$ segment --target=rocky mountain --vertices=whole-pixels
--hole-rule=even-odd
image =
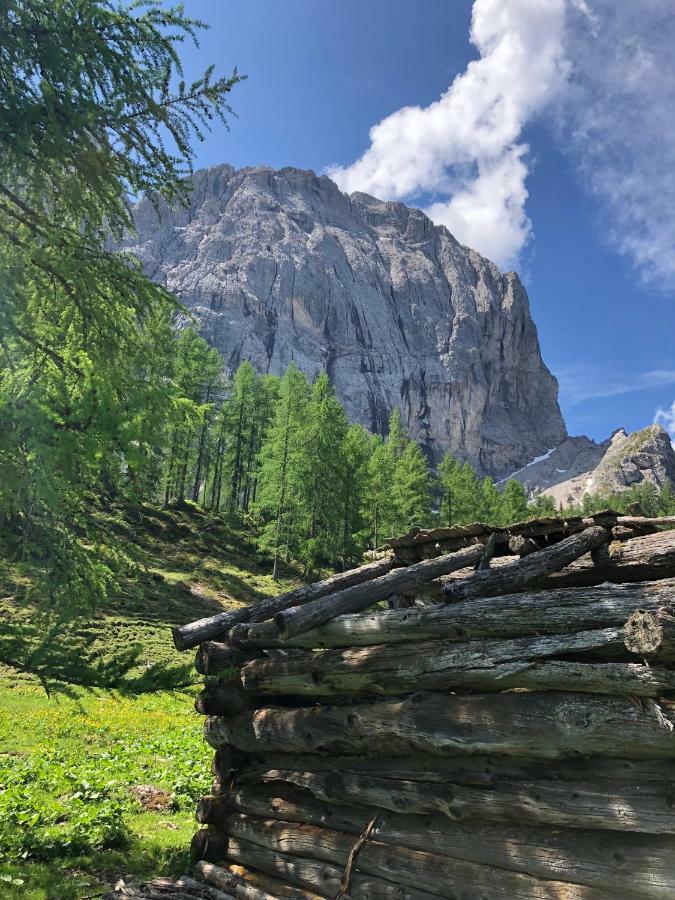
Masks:
[[[669,476],[675,482],[675,456],[666,432],[656,426],[630,436],[621,430],[602,443],[568,435],[557,403],[557,382],[543,363],[525,289],[515,273],[502,274],[495,265],[464,245],[418,210],[358,193],[346,196],[329,178],[293,168],[234,168],[224,164],[195,172],[188,205],[172,208],[143,200],[133,209],[137,232],[124,243],[150,276],[176,294],[191,310],[206,337],[220,350],[231,372],[246,358],[260,371],[281,375],[292,360],[311,377],[326,369],[352,421],[384,434],[391,409],[398,406],[408,430],[436,462],[446,449],[499,480],[515,476],[532,492],[544,490],[565,504],[588,492],[610,492],[647,478],[661,486]]]
[[[585,494],[609,495],[650,480],[657,488],[663,488],[669,479],[675,486],[675,452],[668,433],[660,425],[653,425],[628,435],[624,429],[618,429],[607,441],[596,443],[585,437],[568,438],[559,445],[510,475],[522,483],[529,492],[542,492],[553,497],[557,505],[579,503]]]
[[[304,170],[258,167],[236,170],[224,164],[196,172],[188,207],[156,210],[146,199],[133,210],[138,232],[126,242],[149,275],[175,292],[197,317],[204,335],[220,350],[230,370],[247,358],[261,371],[281,374],[292,360],[312,377],[325,368],[352,420],[383,433],[391,409],[397,405],[410,432],[436,460],[447,448],[485,473],[500,477],[567,439],[557,400],[557,382],[543,363],[525,289],[515,273],[502,274],[495,265],[457,241],[418,210],[358,193],[347,196],[329,179]]]

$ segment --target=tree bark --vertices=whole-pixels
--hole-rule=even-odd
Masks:
[[[624,627],[624,640],[626,648],[630,651],[655,662],[668,663],[675,663],[675,607],[671,606],[652,611],[638,610],[631,616]]]
[[[560,572],[548,576],[542,583],[542,587],[553,588],[596,585],[605,582],[638,582],[675,577],[675,530],[671,530],[634,538],[621,542],[612,542],[609,547],[609,561],[602,565],[595,565],[589,557],[584,557]]]
[[[477,896],[523,900],[607,900],[611,897],[631,897],[624,891],[611,894],[591,887],[547,881],[502,869],[496,869],[426,851],[414,850],[404,845],[390,846],[370,837],[361,847],[354,863],[358,872],[385,880],[390,886],[401,885],[409,891],[421,890],[442,897],[474,900]],[[225,827],[233,838],[257,844],[275,852],[320,860],[339,867],[345,866],[354,843],[353,836],[323,828],[237,814],[230,817]]]
[[[316,891],[323,899],[332,900],[338,896],[346,900],[438,900],[438,895],[413,888],[409,888],[356,872],[352,873],[348,895],[341,895],[341,882],[344,872],[343,868],[318,860],[271,850],[265,846],[232,836],[229,841],[228,858],[232,861],[271,875],[287,883],[309,891]],[[456,895],[442,893],[443,898],[451,898]]]
[[[380,810],[380,819],[373,832],[374,840],[429,851],[483,865],[494,866],[540,878],[573,882],[610,890],[630,891],[632,896],[664,900],[675,895],[675,871],[671,862],[675,849],[675,837],[616,832],[602,833],[578,829],[557,829],[474,822],[466,824],[438,816],[405,815]],[[233,790],[230,797],[229,810],[265,819],[274,819],[329,828],[357,836],[362,833],[378,810],[372,807],[321,802],[308,792],[275,784],[270,786],[243,785]]]
[[[316,649],[338,647],[353,647],[441,639],[460,641],[487,638],[524,636],[530,634],[551,634],[611,627],[621,627],[636,609],[655,610],[670,603],[675,595],[675,578],[641,584],[604,585],[593,588],[568,588],[546,591],[525,592],[496,598],[486,598],[477,603],[471,600],[447,606],[439,605],[413,609],[377,611],[337,617],[310,631],[284,641],[279,637],[273,622],[265,634],[261,623],[255,636],[245,641],[241,646],[262,648],[285,647]]]
[[[282,638],[286,639],[291,636],[303,633],[341,614],[358,612],[395,593],[411,593],[422,584],[440,576],[479,562],[483,554],[483,545],[478,545],[448,555],[425,561],[393,571],[369,581],[323,597],[305,605],[288,608],[274,615],[274,621]],[[249,633],[255,633],[255,628],[249,628]]]
[[[346,572],[340,573],[322,581],[304,586],[252,606],[221,613],[181,626],[174,627],[172,632],[175,645],[178,650],[187,650],[215,637],[223,636],[236,624],[244,622],[262,622],[288,607],[311,601],[340,589],[365,582],[389,572],[394,563],[394,558],[390,556]]]
[[[561,569],[579,557],[608,541],[610,536],[606,529],[600,526],[592,526],[580,533],[573,535],[546,549],[535,552],[508,566],[475,573],[468,578],[446,585],[442,591],[444,603],[472,598],[501,595],[524,589],[538,582],[543,577]]]
[[[435,754],[490,753],[554,759],[580,755],[602,755],[615,758],[670,758],[675,755],[674,712],[666,701],[643,700],[639,705],[628,699],[575,693],[524,692],[465,696],[438,693],[414,695],[402,701],[391,700],[348,707],[322,707],[295,709],[271,708],[245,712],[233,718],[209,717],[205,725],[205,739],[214,747],[227,743],[251,752],[363,753],[369,755],[405,756],[419,751]]]
[[[470,828],[477,822],[523,824],[616,832],[624,831],[659,835],[675,833],[675,824],[671,802],[673,781],[638,785],[632,783],[542,780],[529,781],[499,780],[488,786],[472,787],[449,782],[437,783],[346,773],[319,773],[297,770],[272,770],[256,773],[256,783],[273,783],[277,791],[280,781],[308,791],[316,798],[324,802],[365,805],[392,812],[419,815],[439,814],[454,822],[464,822]]]

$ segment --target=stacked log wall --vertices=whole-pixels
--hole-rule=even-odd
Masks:
[[[529,523],[514,534],[500,532],[491,547],[523,551],[504,565],[488,567],[487,534],[444,534],[435,554],[417,533],[392,548],[397,554],[334,582],[268,601],[264,611],[203,622],[185,631],[185,645],[201,636],[196,663],[206,682],[194,705],[205,718],[205,738],[214,750],[212,793],[199,802],[193,851],[197,877],[229,896],[265,900],[276,897],[423,900],[597,900],[675,897],[675,531],[658,531],[659,521],[632,522],[608,512],[561,530],[553,519]],[[410,608],[386,609],[382,602],[401,591],[418,602]],[[477,568],[462,578],[442,580],[468,562]],[[658,579],[636,580],[636,567]],[[623,531],[619,550],[614,542],[619,525]]]

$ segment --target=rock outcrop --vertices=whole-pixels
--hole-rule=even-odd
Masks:
[[[146,272],[179,296],[197,318],[204,335],[220,350],[230,370],[247,358],[261,371],[281,374],[292,360],[312,377],[325,368],[352,420],[383,433],[391,410],[398,405],[407,428],[435,460],[448,448],[482,472],[500,477],[562,443],[567,436],[557,401],[557,382],[542,361],[526,292],[516,273],[502,274],[495,265],[456,241],[444,227],[435,226],[421,211],[361,194],[344,195],[331,180],[308,171],[259,167],[237,170],[225,164],[197,172],[187,208],[161,208],[159,216],[146,199],[133,211],[138,231],[126,244],[140,260]]]
[[[543,459],[538,459],[510,475],[523,483],[529,493],[540,492],[552,496],[558,505],[579,504],[586,494],[599,494],[605,496],[650,481],[660,490],[669,481],[675,486],[675,454],[670,437],[661,425],[653,425],[628,435],[624,429],[618,429],[607,441],[596,443],[585,437],[568,438]]]

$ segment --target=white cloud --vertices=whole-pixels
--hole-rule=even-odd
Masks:
[[[446,225],[460,241],[478,249],[504,267],[514,263],[531,233],[531,224],[525,212],[528,146],[521,141],[523,127],[549,103],[564,82],[568,69],[563,49],[565,26],[565,0],[474,0],[470,38],[480,54],[453,82],[439,99],[426,107],[413,106],[400,109],[370,128],[370,146],[354,164],[327,170],[344,191],[362,190],[385,199],[410,199],[421,194],[436,195],[427,211],[435,221]]]
[[[670,290],[675,287],[675,120],[675,53],[675,17],[672,0],[587,0],[575,3],[570,10],[565,48],[571,63],[571,77],[553,110],[561,145],[569,152],[582,173],[585,184],[599,200],[607,243],[630,258],[646,281]]]
[[[675,370],[665,369],[656,369],[641,373],[627,375],[619,370],[613,372],[605,366],[596,368],[588,365],[574,365],[555,370],[559,382],[561,402],[567,406],[576,406],[587,400],[619,396],[643,390],[675,384]],[[657,414],[664,412],[660,409]]]
[[[673,439],[673,445],[675,448],[675,402],[674,400],[669,409],[665,409],[661,407],[658,408],[655,414],[654,423],[663,425]]]

